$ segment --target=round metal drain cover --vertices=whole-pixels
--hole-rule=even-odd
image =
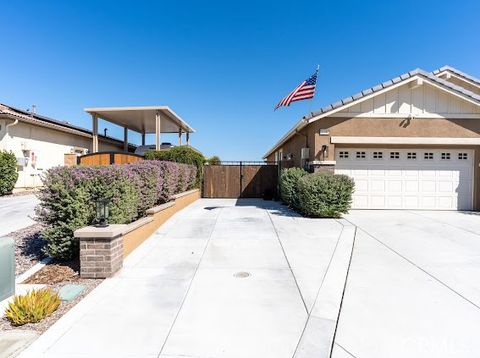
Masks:
[[[248,272],[236,272],[233,276],[237,278],[246,278],[252,275]]]

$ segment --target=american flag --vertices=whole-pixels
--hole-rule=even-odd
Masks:
[[[316,86],[317,75],[318,73],[318,68],[317,71],[310,77],[304,81],[285,97],[276,105],[275,110],[282,106],[289,106],[293,102],[313,98]]]

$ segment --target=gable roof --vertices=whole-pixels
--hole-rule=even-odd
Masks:
[[[415,77],[430,81],[445,90],[451,92],[480,106],[480,95],[452,83],[439,77],[431,73],[418,68],[372,87],[366,89],[358,93],[328,105],[316,111],[310,113],[305,116],[291,129],[265,154],[263,158],[267,157],[275,151],[296,133],[307,125],[313,122],[352,105],[361,100],[368,97],[373,97],[381,92],[388,91],[389,88],[399,85]]]
[[[463,72],[453,67],[446,65],[434,71],[431,73],[437,76],[444,72],[450,72],[468,81],[474,82],[476,85],[480,86],[480,79],[477,78]]]

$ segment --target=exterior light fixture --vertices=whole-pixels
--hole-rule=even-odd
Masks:
[[[96,215],[97,223],[94,227],[106,227],[109,225],[106,223],[106,219],[107,221],[109,215],[108,200],[104,198],[100,199],[98,199],[96,203]]]

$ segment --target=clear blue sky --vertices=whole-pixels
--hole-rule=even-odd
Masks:
[[[169,105],[198,131],[191,136],[192,144],[208,155],[218,154],[224,160],[258,160],[310,108],[309,100],[273,112],[274,105],[295,86],[313,72],[318,63],[321,67],[316,96],[311,106],[315,109],[417,67],[429,70],[448,64],[480,78],[480,2],[476,1],[281,1],[117,1],[85,1],[4,1],[1,8],[0,35],[0,102],[24,108],[36,103],[39,113],[91,129],[90,117],[82,111],[84,107],[102,106]],[[120,130],[111,129],[109,133],[121,137]]]

